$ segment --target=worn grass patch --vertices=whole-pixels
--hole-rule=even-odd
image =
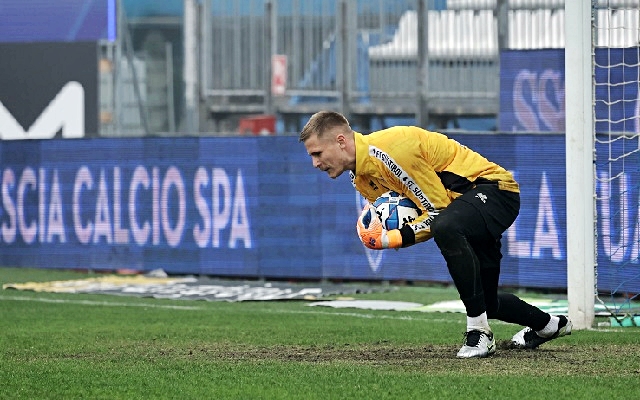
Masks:
[[[576,399],[637,399],[640,379],[639,328],[627,328],[578,331],[533,350],[508,349],[508,339],[519,330],[519,326],[491,321],[499,346],[495,355],[485,359],[458,360],[455,356],[461,342],[465,324],[464,315],[453,314],[331,309],[307,306],[301,301],[235,303],[179,301],[100,295],[81,295],[1,291],[0,304],[0,399],[44,399],[77,398],[106,399],[158,398],[275,399],[533,399],[557,397]],[[358,298],[420,302],[424,304],[457,297],[452,287],[399,287],[394,291],[362,295]],[[78,273],[0,269],[0,283],[75,277]]]
[[[410,346],[395,345],[389,342],[370,344],[346,344],[314,346],[286,345],[264,346],[251,346],[222,343],[193,345],[187,348],[166,346],[153,343],[137,343],[135,347],[127,350],[119,349],[118,354],[129,352],[129,356],[154,362],[164,359],[198,362],[288,362],[311,364],[350,364],[447,374],[454,372],[464,374],[485,376],[500,375],[520,376],[534,374],[540,376],[627,376],[640,378],[640,364],[635,346],[628,345],[602,344],[595,346],[560,345],[532,350],[511,349],[506,340],[499,344],[497,353],[486,359],[459,360],[454,358],[459,346],[430,345]],[[62,355],[63,358],[103,361],[110,359],[114,354],[88,354],[79,353]],[[609,364],[616,364],[610,368],[602,368]]]

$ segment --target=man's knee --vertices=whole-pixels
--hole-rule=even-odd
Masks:
[[[451,217],[447,212],[436,217],[431,224],[431,231],[433,235],[434,239],[439,240],[438,239],[454,233],[456,229],[455,219]]]
[[[434,239],[439,246],[448,244],[450,245],[455,243],[460,244],[459,242],[464,239],[463,227],[460,220],[450,213],[444,213],[435,218],[431,225],[431,231]]]

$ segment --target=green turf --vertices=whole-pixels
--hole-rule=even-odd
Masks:
[[[256,302],[239,303],[161,300],[119,296],[55,294],[4,290],[0,292],[0,399],[136,399],[140,398],[195,399],[550,399],[637,399],[640,387],[639,327],[581,331],[552,342],[535,351],[501,349],[489,359],[457,360],[455,356],[464,332],[464,315],[454,314],[379,311],[309,307],[302,301]],[[451,287],[404,287],[386,292],[358,295],[357,298],[412,301],[425,304],[457,298]],[[85,272],[0,268],[0,283],[86,278]],[[494,332],[499,341],[508,340],[520,327],[492,321]]]

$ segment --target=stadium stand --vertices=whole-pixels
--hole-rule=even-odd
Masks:
[[[287,130],[296,130],[305,116],[321,108],[347,110],[354,120],[361,121],[366,126],[379,116],[409,120],[415,118],[417,105],[418,41],[419,19],[416,0],[389,2],[366,0],[348,3],[346,16],[341,16],[340,0],[314,0],[310,2],[279,0],[276,4],[271,44],[266,42],[265,30],[270,27],[265,18],[265,0],[245,0],[236,2],[212,2],[210,23],[213,40],[210,53],[203,53],[212,72],[205,94],[212,130],[233,129],[239,117],[251,114],[277,114],[283,116]],[[431,5],[438,4],[427,12],[427,103],[429,118],[441,129],[457,118],[495,118],[498,112],[500,50],[554,49],[564,47],[564,0],[449,0],[445,2],[426,2]],[[625,47],[638,45],[638,0],[607,0],[618,7],[633,6],[637,9],[610,11],[598,9],[597,16],[607,28],[598,33],[597,42],[600,46]],[[127,0],[134,37],[159,29],[167,36],[176,34],[180,8],[168,1],[164,15],[156,10],[152,16],[147,12],[149,1]],[[268,110],[266,98],[269,87],[267,61],[271,45],[275,54],[286,56],[288,77],[285,95],[272,98]],[[500,6],[506,3],[507,22],[503,23]],[[174,72],[178,80],[181,74],[179,61]],[[342,17],[350,22],[341,26]]]

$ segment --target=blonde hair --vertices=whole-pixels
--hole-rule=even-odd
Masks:
[[[299,137],[299,142],[305,142],[313,134],[314,134],[320,137],[326,132],[337,127],[343,127],[346,133],[351,133],[351,128],[347,119],[340,113],[332,111],[320,111],[311,116],[311,117],[302,130]]]

